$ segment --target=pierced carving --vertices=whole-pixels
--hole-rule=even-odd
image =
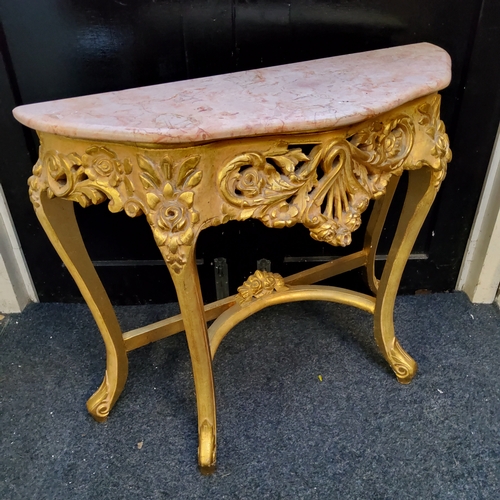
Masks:
[[[283,279],[279,274],[258,270],[245,281],[238,289],[238,293],[235,300],[241,305],[249,304],[253,298],[257,299],[275,292],[283,291],[289,288],[285,283]]]
[[[370,199],[384,195],[390,175],[400,175],[407,157],[412,147],[415,133],[413,121],[408,115],[401,114],[387,122],[372,122],[364,129],[348,138],[339,138],[329,143],[315,145],[308,156],[300,148],[290,149],[285,145],[264,153],[252,152],[239,155],[227,163],[219,175],[219,185],[222,196],[226,202],[223,209],[231,219],[244,220],[250,217],[260,219],[267,227],[289,227],[299,222],[305,225],[314,239],[335,245],[346,246],[351,242],[351,233],[361,225],[361,214],[368,206]]]
[[[98,204],[108,199],[110,200],[109,209],[113,212],[118,212],[124,207],[118,187],[123,180],[126,166],[118,160],[115,153],[103,146],[94,146],[87,149],[86,153],[81,156],[76,153],[64,154],[54,151],[49,151],[39,158],[33,169],[33,176],[28,179],[30,198],[35,207],[39,207],[39,196],[42,191],[46,191],[49,198],[60,197],[77,202],[83,207]],[[126,171],[131,172],[131,165]]]
[[[135,160],[138,167],[139,179],[143,189],[137,189],[131,177],[133,166],[130,158],[119,159],[116,153],[104,146],[90,146],[82,156],[76,153],[64,154],[54,150],[48,151],[38,161],[28,182],[30,198],[36,209],[40,204],[40,193],[46,191],[49,198],[60,197],[77,202],[84,207],[109,200],[108,207],[112,213],[124,210],[131,218],[144,213],[152,228],[154,237],[166,261],[177,274],[181,271],[186,261],[186,256],[194,239],[194,227],[199,220],[199,214],[194,208],[194,189],[201,181],[203,173],[196,168],[200,160],[200,155],[191,155],[174,165],[167,154],[157,161],[143,154],[137,154]]]
[[[215,167],[218,172],[216,179],[223,207],[215,206],[203,221],[204,227],[224,223],[230,220],[260,219],[267,227],[282,228],[301,223],[307,227],[314,239],[334,245],[347,246],[351,241],[352,233],[361,225],[361,215],[367,208],[370,200],[384,195],[390,176],[401,174],[403,170],[427,166],[432,169],[434,186],[438,189],[445,175],[447,162],[451,160],[448,137],[439,116],[440,97],[435,95],[388,119],[370,121],[358,132],[326,141],[321,133],[309,151],[284,141],[265,151],[249,151],[237,154],[224,165]],[[131,217],[144,213],[152,228],[155,239],[170,268],[177,274],[183,269],[196,233],[201,229],[199,212],[194,208],[195,188],[201,181],[203,174],[198,165],[206,146],[192,148],[185,158],[175,161],[161,149],[152,149],[122,158],[106,145],[91,145],[82,155],[76,152],[65,154],[53,149],[42,152],[29,181],[31,199],[36,208],[40,205],[40,192],[45,191],[49,197],[62,197],[77,202],[84,207],[109,200],[108,208],[113,212],[124,210]]]

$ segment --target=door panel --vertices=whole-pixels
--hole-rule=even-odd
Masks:
[[[268,0],[207,0],[203,1],[143,0],[0,0],[0,46],[3,64],[0,68],[2,151],[0,175],[33,277],[41,300],[80,301],[79,293],[38,226],[27,196],[26,181],[37,152],[36,137],[14,121],[10,112],[15,105],[198,77],[424,41],[432,42],[446,49],[453,59],[453,81],[442,93],[442,114],[450,136],[454,157],[436,204],[417,242],[402,283],[403,292],[425,289],[440,291],[454,288],[500,117],[500,73],[498,64],[500,8],[494,0],[471,0],[458,4],[451,0],[360,0],[356,1]],[[110,214],[104,205],[83,210],[77,208],[77,216],[90,253],[114,303],[162,302],[175,300],[175,292],[144,218],[130,219],[123,214]],[[363,230],[357,231],[351,248],[343,249],[312,241],[302,226],[279,231],[266,228],[257,220],[206,229],[200,236],[197,254],[206,301],[215,298],[214,258],[227,258],[231,293],[256,267],[257,259],[270,259],[273,271],[286,275],[311,265],[303,260],[316,261],[343,254],[361,247]],[[391,215],[378,252],[386,255],[398,212],[397,206]],[[354,272],[334,282],[364,289],[358,272]],[[395,204],[400,203],[404,193],[400,189]]]

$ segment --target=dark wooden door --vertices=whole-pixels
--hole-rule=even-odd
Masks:
[[[217,0],[193,1],[147,0],[0,0],[0,148],[0,177],[40,299],[44,301],[81,301],[79,294],[36,221],[27,196],[26,180],[37,155],[37,138],[12,119],[11,110],[15,105],[121,89],[425,41],[444,47],[453,59],[453,81],[443,93],[442,112],[450,136],[454,159],[430,217],[416,245],[402,283],[402,291],[411,292],[420,289],[442,291],[454,288],[500,117],[500,71],[498,61],[500,49],[500,3],[496,0],[351,0],[321,1],[315,0],[263,1]],[[92,258],[114,303],[161,302],[175,300],[174,290],[144,218],[130,219],[123,214],[110,214],[103,205],[76,212]],[[311,240],[302,226],[280,231],[267,229],[255,220],[207,229],[200,235],[197,258],[206,301],[215,298],[214,259],[226,258],[231,293],[256,268],[258,259],[270,260],[272,270],[287,275],[317,262],[359,247],[363,230],[359,231],[350,250],[335,248]],[[392,217],[380,249],[382,264],[394,222]],[[339,282],[363,287],[355,271]]]

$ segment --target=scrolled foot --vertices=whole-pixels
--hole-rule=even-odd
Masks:
[[[103,382],[96,392],[87,400],[87,410],[96,421],[100,422],[104,422],[107,418],[119,394],[116,394],[116,388],[114,391],[110,390],[107,373],[106,372]]]
[[[394,344],[388,355],[388,362],[395,373],[398,380],[401,384],[409,384],[417,372],[418,365],[400,345],[396,338],[394,340]]]
[[[209,474],[215,471],[216,451],[215,435],[213,426],[206,418],[201,425],[199,431],[199,437],[198,460],[200,471],[204,474]]]

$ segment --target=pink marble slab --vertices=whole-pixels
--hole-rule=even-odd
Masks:
[[[59,135],[99,140],[162,143],[193,143],[218,139],[330,129],[355,123],[389,110],[414,99],[442,89],[449,84],[451,76],[450,56],[442,49],[427,42],[392,48],[191,80],[28,105],[17,107],[13,112],[17,120],[30,128]]]

